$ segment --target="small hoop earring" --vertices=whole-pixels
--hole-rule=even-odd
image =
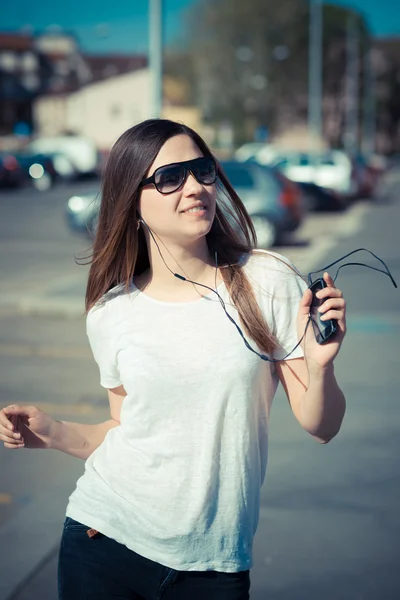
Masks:
[[[140,228],[140,220],[138,220],[137,225],[137,230],[141,229]]]

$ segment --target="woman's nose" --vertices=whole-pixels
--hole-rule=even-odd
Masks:
[[[203,188],[202,184],[200,184],[190,171],[185,182],[183,190],[185,194],[190,195],[197,193],[203,189]]]

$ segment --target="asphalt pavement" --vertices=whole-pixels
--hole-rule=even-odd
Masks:
[[[399,558],[400,521],[398,515],[400,496],[398,460],[400,424],[399,404],[400,294],[385,275],[360,267],[348,267],[340,271],[337,284],[344,292],[348,305],[348,334],[336,364],[336,374],[347,400],[347,412],[341,433],[328,445],[318,445],[297,424],[280,389],[276,395],[271,417],[269,467],[263,488],[260,521],[256,537],[251,600],[259,600],[397,600],[400,596]],[[8,226],[0,224],[0,245],[7,250],[11,265],[0,265],[0,272],[7,283],[7,300],[1,304],[0,371],[0,400],[3,405],[20,399],[41,405],[57,416],[91,423],[107,418],[106,407],[83,332],[81,280],[76,278],[71,253],[83,248],[86,243],[57,228],[56,221],[48,220],[53,229],[38,235],[28,226],[41,227],[49,210],[57,220],[62,212],[61,202],[55,194],[54,206],[48,206],[52,200],[36,198],[42,209],[25,208],[31,219],[20,225],[21,245],[16,244]],[[3,554],[0,565],[0,600],[55,600],[58,545],[67,498],[83,468],[83,462],[58,453],[34,451],[8,452],[0,449],[3,487],[0,491],[0,542]],[[395,279],[400,283],[400,248],[398,230],[400,223],[400,176],[393,176],[391,191],[380,203],[362,203],[347,215],[315,218],[300,231],[299,244],[276,250],[290,256],[303,270],[320,267],[359,247],[366,247],[385,260]],[[63,292],[58,297],[53,283],[70,280],[68,302]],[[381,267],[367,252],[350,259]],[[15,196],[14,206],[21,211],[25,200]],[[21,288],[27,301],[23,306],[19,301]],[[7,203],[8,219],[16,213]],[[29,481],[30,496],[23,497]],[[24,259],[28,246],[31,254]]]

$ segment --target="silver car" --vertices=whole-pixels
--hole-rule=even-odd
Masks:
[[[275,170],[251,161],[245,163],[233,161],[223,161],[221,165],[225,173],[236,192],[244,204],[256,231],[259,248],[268,248],[279,242],[284,233],[295,231],[301,223],[303,216],[303,201],[301,192],[297,185]]]

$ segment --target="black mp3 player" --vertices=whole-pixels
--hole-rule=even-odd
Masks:
[[[319,344],[323,344],[329,340],[337,331],[337,325],[336,320],[332,319],[324,321],[319,318],[323,315],[318,311],[318,307],[327,299],[322,300],[316,297],[316,293],[327,286],[327,285],[323,278],[319,278],[309,286],[313,294],[313,297],[310,309],[311,322],[316,340]]]

